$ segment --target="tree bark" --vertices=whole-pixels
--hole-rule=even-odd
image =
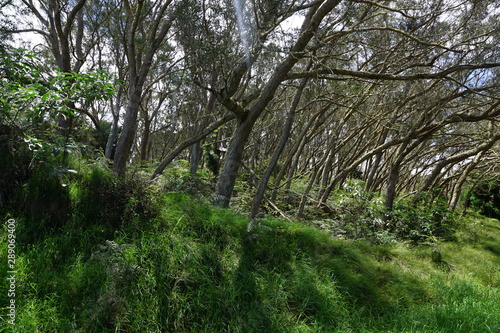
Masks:
[[[307,79],[303,79],[295,95],[291,106],[289,110],[279,143],[261,179],[256,193],[253,200],[249,217],[252,219],[256,216],[265,193],[269,179],[288,141],[295,117],[295,113],[301,98],[303,91],[305,88],[308,81]]]
[[[190,172],[192,176],[196,175],[198,168],[202,155],[202,150],[201,143],[202,142],[198,141],[191,146],[190,163]]]
[[[140,155],[140,159],[141,163],[143,163],[147,162],[148,158],[148,150],[150,141],[151,127],[151,121],[148,117],[144,117],[143,122],[144,120],[144,130],[142,134],[141,140]]]
[[[138,124],[137,120],[141,101],[142,88],[139,86],[134,86],[131,81],[128,96],[129,94],[129,99],[123,125],[121,134],[117,143],[114,159],[114,172],[122,178],[125,174],[126,168],[134,142]]]
[[[116,104],[113,103],[113,97],[110,101],[110,105],[113,121],[111,129],[106,146],[105,151],[105,157],[109,160],[113,160],[118,133],[118,124],[120,112],[121,89],[117,95],[116,100]]]
[[[254,124],[254,122],[252,121],[238,119],[238,123],[236,128],[225,158],[221,174],[220,175],[216,187],[215,197],[212,202],[215,204],[224,207],[228,207],[241,163],[245,146]]]
[[[240,106],[231,98],[237,90],[237,86],[231,87],[224,92],[231,91],[233,94],[220,94],[221,103],[229,110],[235,113],[238,120],[238,124],[233,137],[229,146],[223,168],[216,187],[215,194],[214,203],[227,207],[233,190],[243,154],[243,149],[256,121],[267,106],[272,100],[277,89],[286,78],[290,71],[304,55],[304,51],[318,29],[322,21],[340,2],[340,0],[324,0],[319,2],[310,8],[302,26],[299,36],[291,50],[289,55],[278,65],[269,79],[257,100],[253,103],[249,110],[245,110]]]

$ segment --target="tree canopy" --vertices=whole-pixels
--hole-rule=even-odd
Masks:
[[[365,191],[383,193],[388,217],[399,195],[412,197],[413,204],[427,196],[448,200],[448,207],[455,210],[465,190],[473,190],[481,179],[491,179],[499,175],[500,63],[500,5],[494,0],[456,2],[439,0],[406,1],[324,0],[177,0],[163,1],[141,0],[114,1],[20,0],[0,2],[0,10],[9,13],[0,24],[2,104],[2,123],[20,130],[25,135],[43,136],[49,126],[62,138],[91,143],[82,132],[90,128],[100,135],[100,147],[118,176],[125,177],[129,164],[149,165],[151,178],[159,177],[173,161],[188,160],[193,177],[205,169],[214,176],[213,202],[226,207],[235,194],[247,193],[251,218],[256,216],[265,202],[280,211],[279,197],[296,197],[296,215],[303,216],[305,208],[328,210],[331,196],[352,179],[362,180]],[[45,42],[32,48],[28,62],[20,61],[21,53],[7,46],[6,34],[39,33]],[[248,188],[238,189],[238,179],[244,179]],[[15,26],[8,17],[19,16]],[[38,130],[25,124],[36,122]]]

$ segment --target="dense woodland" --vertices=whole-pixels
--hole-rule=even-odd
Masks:
[[[265,198],[274,201],[280,192],[290,190],[298,179],[306,185],[293,196],[299,196],[298,217],[303,215],[305,206],[325,207],[331,194],[352,178],[361,179],[367,191],[384,193],[385,205],[390,212],[398,195],[421,195],[431,193],[447,200],[449,208],[454,209],[461,199],[462,191],[475,186],[479,181],[498,176],[499,106],[498,74],[499,60],[499,7],[495,1],[267,1],[26,1],[2,1],[4,33],[30,32],[42,36],[42,42],[23,55],[16,51],[3,60],[19,66],[23,63],[37,73],[36,79],[23,68],[11,68],[4,62],[3,84],[15,74],[20,85],[3,93],[19,94],[18,89],[26,93],[18,104],[3,103],[2,122],[22,135],[53,143],[56,134],[45,138],[48,129],[70,142],[99,148],[112,163],[114,172],[123,178],[134,164],[154,167],[150,177],[159,176],[173,161],[187,160],[193,176],[201,169],[212,173],[216,179],[213,201],[226,207],[234,193],[237,180],[245,174],[252,200],[250,217],[256,215]]]
[[[470,208],[492,218],[500,218],[500,4],[495,0],[380,0],[0,0],[0,214],[18,222],[19,287],[23,298],[17,331],[122,332],[480,332],[497,329],[500,239],[497,220],[463,216]],[[0,236],[2,248],[7,246],[6,236]],[[431,260],[428,247],[435,248]]]

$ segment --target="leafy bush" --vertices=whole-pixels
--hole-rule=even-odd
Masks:
[[[473,190],[470,197],[470,204],[482,214],[488,217],[500,219],[500,181],[491,179],[491,180],[484,181],[477,185]]]
[[[452,212],[448,210],[446,202],[441,200],[433,201],[424,194],[423,200],[419,200],[417,204],[412,203],[410,199],[404,199],[388,213],[383,203],[383,199],[378,195],[365,190],[363,181],[355,179],[350,179],[344,185],[342,189],[336,191],[334,195],[335,201],[328,203],[331,211],[328,215],[312,221],[312,223],[338,237],[350,239],[363,239],[378,244],[393,244],[398,238],[416,242],[435,241],[435,238],[448,238],[453,236],[454,217]]]
[[[332,212],[328,218],[314,222],[335,235],[351,239],[364,239],[378,243],[389,243],[393,241],[392,237],[384,232],[385,225],[382,219],[384,209],[382,199],[373,193],[369,192],[364,189],[364,182],[357,179],[348,179],[342,189],[337,191],[334,195],[335,201],[331,204]]]
[[[168,168],[163,172],[161,176],[157,178],[157,182],[159,182],[164,192],[180,192],[195,195],[210,196],[212,192],[212,180],[213,176],[202,170],[198,171],[194,176],[190,171],[189,166],[189,162],[185,160],[177,160]]]
[[[389,229],[402,239],[407,239],[416,242],[433,241],[437,238],[451,238],[455,229],[453,229],[455,220],[452,212],[448,210],[445,200],[438,200],[433,202],[423,203],[417,206],[409,202],[402,202],[395,206],[389,216],[390,222]]]

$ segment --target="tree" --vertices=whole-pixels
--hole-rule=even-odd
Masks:
[[[57,67],[68,79],[89,69],[107,69],[120,79],[111,104],[68,104],[66,108],[86,115],[97,129],[105,122],[112,127],[105,153],[108,158],[114,157],[114,172],[124,177],[128,162],[161,160],[153,174],[157,176],[176,158],[188,159],[193,176],[203,162],[202,151],[211,148],[215,162],[223,162],[215,189],[214,201],[227,207],[242,167],[249,172],[249,192],[256,190],[250,215],[255,216],[269,186],[274,183],[271,201],[283,192],[301,202],[298,213],[303,214],[307,204],[317,198],[319,206],[328,203],[330,195],[350,178],[364,179],[366,190],[384,192],[386,209],[391,210],[400,193],[413,194],[441,187],[443,195],[450,195],[450,207],[455,206],[458,194],[468,183],[465,175],[486,167],[482,160],[490,157],[496,145],[495,136],[487,137],[486,125],[498,119],[498,12],[493,1],[453,3],[438,1],[392,2],[321,0],[254,1],[184,0],[160,2],[151,0],[103,1],[21,0],[41,23],[18,31],[35,31],[45,36]]]
[[[22,0],[22,2],[31,12],[36,17],[43,28],[37,28],[31,25],[15,32],[34,32],[42,35],[48,42],[52,55],[59,70],[63,73],[80,72],[83,65],[90,50],[96,43],[92,40],[84,43],[85,33],[85,29],[93,29],[90,27],[86,26],[83,9],[87,1],[81,0],[71,4],[66,1],[56,0],[38,1],[37,4],[30,0]],[[58,119],[61,135],[68,137],[71,128],[73,116],[69,114],[59,114]],[[73,110],[77,107],[70,102],[68,107]]]
[[[138,125],[138,115],[145,92],[144,87],[157,53],[164,46],[165,40],[172,26],[173,17],[168,10],[172,4],[172,0],[161,3],[138,0],[134,3],[127,0],[123,2],[127,18],[125,34],[123,44],[128,63],[128,89],[127,93],[128,99],[122,130],[118,141],[114,158],[114,171],[121,176],[125,175],[126,168],[133,146]]]
[[[304,56],[304,51],[310,41],[314,36],[322,21],[340,2],[335,0],[317,1],[309,8],[299,35],[290,49],[290,53],[276,66],[260,90],[260,94],[246,110],[233,99],[239,87],[243,75],[247,72],[258,53],[247,55],[243,61],[232,71],[227,86],[217,92],[217,96],[222,105],[236,116],[237,124],[227,152],[223,167],[215,191],[217,202],[223,206],[228,206],[241,162],[245,146],[255,124],[264,110],[274,97],[276,91],[282,82],[286,79],[289,72]]]

